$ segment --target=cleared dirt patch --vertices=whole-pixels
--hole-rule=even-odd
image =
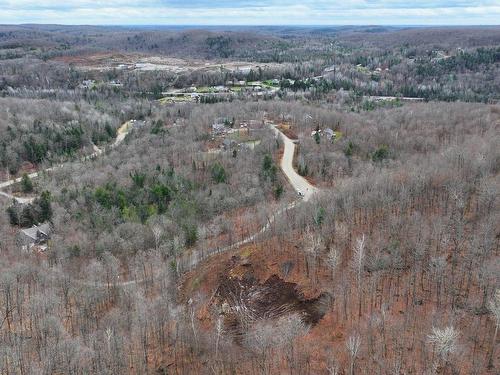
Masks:
[[[264,64],[255,62],[216,60],[186,59],[163,56],[157,56],[138,53],[99,52],[70,56],[57,56],[53,60],[69,64],[73,64],[80,69],[85,70],[94,70],[105,71],[113,69],[121,69],[139,71],[168,71],[174,73],[180,73],[194,71],[207,71],[218,72],[222,69],[231,72],[240,72],[247,74],[250,70],[267,69],[274,69],[284,66],[283,64],[269,63]]]
[[[289,138],[293,140],[298,140],[298,136],[293,127],[293,126],[287,123],[286,123],[280,122],[282,123],[278,123],[277,128],[282,132]]]
[[[298,314],[307,325],[315,325],[325,314],[331,299],[328,294],[323,293],[314,298],[308,299],[298,290],[297,284],[285,281],[277,275],[273,275],[261,283],[253,276],[252,267],[245,259],[235,256],[230,260],[233,264],[230,271],[219,276],[219,285],[215,294],[213,302],[223,314],[225,330],[238,337],[245,333],[251,325],[259,321],[276,319],[289,314]]]

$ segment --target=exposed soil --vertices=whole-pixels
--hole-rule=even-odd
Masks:
[[[133,63],[134,59],[137,59],[139,55],[133,54],[128,55],[120,53],[111,53],[102,52],[98,53],[94,53],[69,56],[59,56],[54,58],[55,61],[60,61],[69,64],[74,64],[78,66],[93,67],[103,67],[107,66],[114,67],[121,63]]]
[[[282,316],[294,313],[300,315],[305,323],[315,326],[326,313],[330,300],[330,296],[324,292],[314,298],[308,299],[298,289],[297,284],[285,281],[277,275],[272,275],[262,283],[254,276],[253,267],[247,259],[243,259],[238,256],[233,256],[230,261],[231,265],[229,272],[220,275],[218,288],[212,303],[221,311],[224,317],[225,332],[231,332],[236,338],[247,331],[248,327],[259,321],[276,319]]]
[[[293,126],[288,123],[284,122],[278,122],[277,128],[282,132],[289,138],[293,140],[298,140],[298,136]]]
[[[247,72],[252,69],[265,68],[274,68],[282,66],[276,63],[268,63],[264,64],[253,62],[220,60],[222,61],[195,59],[186,59],[163,56],[155,56],[139,53],[98,52],[71,56],[59,56],[54,58],[54,61],[59,61],[69,64],[73,64],[83,70],[99,70],[103,71],[117,68],[134,70],[151,71],[159,70],[164,71],[170,71],[176,73],[192,71],[198,70],[203,71],[219,71],[222,66],[229,71],[240,71]]]

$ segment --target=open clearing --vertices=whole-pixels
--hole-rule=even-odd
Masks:
[[[325,315],[330,297],[326,294],[321,294],[317,297],[308,299],[298,290],[298,285],[294,283],[285,281],[280,277],[276,275],[271,276],[262,283],[255,276],[251,263],[247,259],[235,256],[230,259],[230,268],[220,275],[217,290],[213,304],[224,313],[224,323],[226,331],[231,332],[236,338],[248,331],[249,326],[263,320],[276,319],[289,314],[299,314],[305,323],[315,325]]]
[[[196,71],[219,71],[223,70],[231,72],[240,72],[243,74],[248,74],[252,70],[275,68],[282,68],[284,64],[270,63],[263,64],[243,61],[228,61],[185,59],[139,54],[109,53],[96,53],[74,56],[61,56],[53,60],[75,65],[79,70],[90,71],[124,70],[137,71],[165,71],[175,73],[186,73]]]

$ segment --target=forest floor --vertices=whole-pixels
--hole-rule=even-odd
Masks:
[[[237,251],[212,257],[193,271],[184,275],[180,282],[180,302],[186,303],[193,298],[196,308],[196,316],[201,328],[208,334],[215,328],[217,319],[222,318],[225,335],[239,345],[244,341],[246,333],[252,331],[257,325],[275,322],[280,318],[292,314],[298,314],[309,328],[309,333],[301,339],[305,342],[314,342],[326,332],[330,332],[330,339],[323,341],[321,346],[317,347],[317,358],[313,358],[312,368],[324,368],[324,359],[323,346],[333,339],[342,342],[345,335],[344,329],[338,326],[336,321],[329,311],[334,298],[330,292],[329,275],[323,270],[319,271],[321,282],[314,282],[306,275],[310,272],[303,251],[291,240],[284,244],[275,237],[258,243],[244,246]]]

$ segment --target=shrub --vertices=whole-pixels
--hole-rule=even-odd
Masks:
[[[284,192],[284,189],[282,184],[278,184],[275,188],[274,191],[274,195],[277,200],[280,199]]]
[[[33,184],[29,176],[25,173],[26,174],[23,174],[21,181],[21,188],[24,193],[31,193],[33,190]]]
[[[211,172],[212,174],[212,179],[213,179],[215,183],[226,183],[227,179],[227,177],[226,172],[224,168],[220,163],[217,163],[212,166]]]
[[[185,224],[184,227],[185,245],[188,247],[194,246],[198,239],[198,230],[196,226],[192,224]]]
[[[387,147],[385,145],[380,147],[372,154],[372,158],[373,162],[379,162],[384,160],[388,158],[389,156],[389,151]]]

